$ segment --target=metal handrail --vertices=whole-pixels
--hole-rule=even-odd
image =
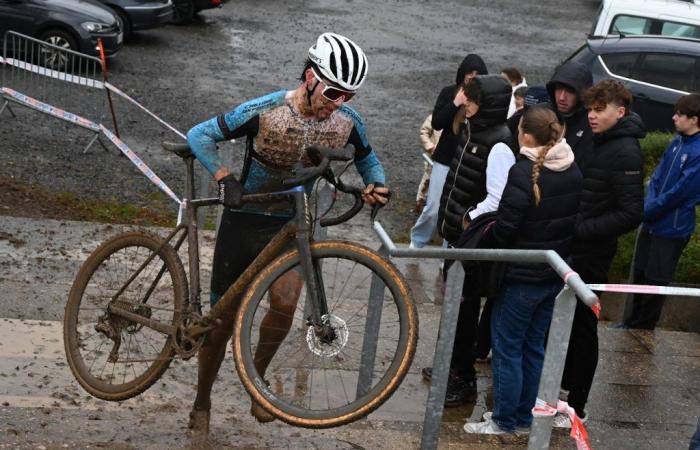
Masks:
[[[598,297],[554,250],[476,249],[459,249],[431,246],[420,248],[397,247],[379,222],[374,222],[373,227],[381,242],[380,254],[390,257],[407,258],[436,258],[441,259],[548,263],[566,283],[555,302],[538,393],[538,397],[550,405],[556,405],[571,331],[577,296],[590,307],[598,303]],[[437,448],[447,386],[447,382],[453,347],[464,279],[464,271],[461,264],[452,264],[447,273],[444,297],[433,365],[431,384],[426,405],[421,444],[421,450],[431,450]],[[529,440],[529,449],[545,450],[549,448],[553,421],[553,416],[534,417]]]

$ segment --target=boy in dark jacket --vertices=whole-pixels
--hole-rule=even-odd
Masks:
[[[607,274],[616,252],[618,237],[635,229],[641,221],[643,210],[643,164],[641,150],[638,139],[645,137],[645,128],[639,116],[630,111],[631,94],[619,81],[603,80],[588,90],[583,98],[588,110],[588,121],[593,134],[594,148],[582,155],[576,155],[577,162],[583,174],[583,189],[572,251],[572,266],[586,283],[607,284]],[[590,391],[598,360],[597,317],[591,309],[578,299],[576,308],[562,384],[563,388],[569,390],[568,402],[584,422],[587,418],[584,408]],[[568,415],[559,414],[555,419],[554,427],[571,427]]]
[[[664,153],[650,180],[644,204],[644,219],[637,243],[634,265],[634,280],[635,284],[666,285],[670,283],[678,261],[694,230],[696,221],[695,207],[700,201],[700,94],[692,94],[681,97],[677,102],[673,119],[678,134]],[[632,315],[624,321],[625,328],[654,329],[662,311],[665,297],[648,294],[635,294]]]

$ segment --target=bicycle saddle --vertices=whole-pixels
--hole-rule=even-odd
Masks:
[[[188,144],[186,143],[178,143],[167,141],[162,141],[162,147],[166,150],[172,152],[179,156],[183,158],[194,157],[193,153],[192,153]]]

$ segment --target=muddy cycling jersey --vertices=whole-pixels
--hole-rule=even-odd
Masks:
[[[248,193],[270,192],[285,189],[280,181],[291,176],[291,168],[299,161],[304,162],[304,148],[312,144],[337,148],[352,144],[355,149],[355,164],[365,184],[385,182],[384,170],[368,142],[363,122],[360,116],[347,105],[343,105],[324,120],[307,119],[298,114],[292,106],[293,91],[279,91],[241,104],[232,111],[204,122],[192,128],[188,134],[188,142],[194,154],[213,176],[224,164],[216,148],[216,142],[245,136],[253,142],[252,157],[243,179],[244,190]],[[246,205],[245,209],[254,210],[260,206]],[[266,207],[267,212],[278,208]]]

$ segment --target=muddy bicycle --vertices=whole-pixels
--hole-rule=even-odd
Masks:
[[[102,243],[82,265],[70,290],[64,321],[64,340],[68,363],[79,384],[92,395],[105,400],[120,401],[142,394],[162,376],[174,358],[188,359],[197,353],[209,332],[221,324],[224,315],[236,314],[232,339],[235,364],[240,379],[251,398],[273,415],[290,424],[312,428],[334,427],[358,420],[376,409],[392,395],[407,373],[416,349],[418,321],[413,297],[404,277],[391,263],[369,248],[342,240],[313,241],[312,235],[312,213],[304,185],[321,178],[354,198],[353,206],[338,217],[321,217],[320,226],[336,225],[350,219],[364,207],[359,189],[346,186],[332,171],[330,161],[351,161],[352,153],[333,149],[307,148],[307,156],[315,165],[297,170],[286,191],[243,196],[243,203],[266,203],[285,199],[294,203],[295,214],[205,316],[200,299],[199,250],[196,216],[199,207],[219,204],[218,198],[194,198],[194,157],[186,144],[163,143],[165,148],[182,158],[186,166],[185,194],[176,228],[164,239],[144,231],[125,232]],[[299,288],[285,290],[283,280],[291,274],[300,280]],[[187,272],[177,252],[187,240]],[[286,302],[278,302],[279,292],[288,297]]]

